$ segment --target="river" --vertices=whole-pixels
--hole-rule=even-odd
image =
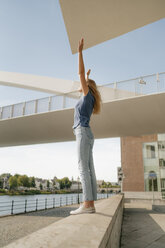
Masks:
[[[0,196],[0,216],[8,215],[12,214],[21,213],[32,211],[50,208],[55,207],[63,206],[67,205],[76,204],[78,203],[78,196],[77,192],[72,194],[46,194],[26,195],[22,195],[10,196],[8,195]],[[107,198],[107,194],[103,194],[99,193],[97,195],[97,199],[103,198]],[[82,202],[82,193],[80,193],[79,196],[79,202]],[[108,198],[109,197],[113,194],[108,194]]]

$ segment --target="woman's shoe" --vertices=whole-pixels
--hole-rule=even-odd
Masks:
[[[96,212],[96,211],[95,207],[92,207],[93,211]]]
[[[96,212],[95,209],[95,207],[87,207],[89,208],[84,207],[83,203],[81,206],[80,204],[80,207],[78,209],[70,211],[70,214],[74,215],[77,214],[89,213],[93,213]]]

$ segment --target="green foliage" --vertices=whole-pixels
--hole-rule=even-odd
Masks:
[[[61,179],[58,179],[58,181],[60,185],[60,189],[66,189],[70,188],[70,187],[72,183],[69,179],[68,177],[65,177]]]
[[[18,184],[19,186],[30,187],[30,183],[29,178],[27,175],[20,175],[16,178],[18,178]]]
[[[49,180],[47,180],[47,187],[49,190],[50,185]]]
[[[0,189],[0,193],[6,193],[6,190],[4,189]]]
[[[43,188],[43,186],[40,182],[40,184],[39,186],[41,191]]]
[[[35,177],[30,177],[29,179],[30,187],[35,187],[36,186],[35,181]]]
[[[103,179],[102,185],[101,183],[100,188],[107,188],[112,187],[111,183],[109,182],[105,182]]]
[[[0,175],[0,178],[8,177],[13,176],[9,173],[4,173]]]
[[[9,179],[9,183],[10,189],[16,189],[18,185],[18,181],[17,176],[11,176]]]
[[[4,188],[3,187],[3,181],[0,177],[0,189]]]

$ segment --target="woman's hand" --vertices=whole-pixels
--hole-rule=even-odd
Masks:
[[[79,41],[78,52],[82,52],[84,44],[84,39],[83,38]]]
[[[88,80],[90,72],[91,72],[90,68],[86,74],[86,79]]]

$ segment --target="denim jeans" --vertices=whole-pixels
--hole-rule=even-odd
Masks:
[[[80,175],[80,180],[82,184],[83,197],[83,201],[93,201],[97,200],[97,185],[95,172],[93,158],[93,153],[94,137],[90,127],[84,127],[79,125],[79,126],[74,129],[73,130],[74,135],[75,133],[76,138],[78,157],[78,167]]]

